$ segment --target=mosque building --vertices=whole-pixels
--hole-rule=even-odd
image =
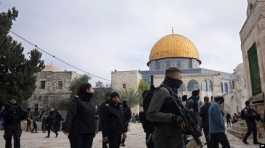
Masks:
[[[231,96],[233,96],[234,82],[234,75],[231,73],[229,73],[203,68],[200,67],[201,63],[199,52],[193,42],[186,37],[182,35],[177,34],[173,33],[165,36],[155,43],[151,50],[148,63],[149,70],[143,71],[139,70],[123,71],[113,71],[111,75],[111,85],[113,89],[118,91],[131,90],[137,90],[141,81],[147,82],[145,83],[150,84],[151,75],[153,76],[153,80],[156,87],[160,85],[164,78],[164,74],[166,69],[170,67],[176,67],[182,71],[182,78],[183,84],[179,90],[179,95],[186,95],[190,96],[192,91],[200,89],[201,91],[201,101],[205,95],[210,97],[214,96],[221,95],[225,96],[226,102],[228,104],[230,104]],[[241,104],[236,105],[236,102],[234,106],[228,105],[226,108],[227,111],[234,112],[238,112],[242,108]]]

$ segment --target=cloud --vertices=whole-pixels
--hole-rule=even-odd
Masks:
[[[19,11],[19,17],[14,25],[13,30],[32,40],[42,47],[76,65],[88,71],[110,79],[110,72],[115,69],[121,70],[140,69],[147,69],[146,63],[147,63],[150,50],[157,40],[171,32],[172,25],[175,32],[186,36],[192,40],[198,48],[203,63],[201,67],[231,72],[236,65],[242,62],[240,46],[239,31],[245,19],[246,7],[247,1],[237,0],[224,0],[220,1],[206,0],[202,1],[186,0],[125,0],[55,0],[33,0],[15,1],[17,0],[3,1],[0,0],[0,10],[3,11],[13,6],[17,7]],[[58,64],[64,68],[68,68],[46,56],[45,59],[49,62]]]

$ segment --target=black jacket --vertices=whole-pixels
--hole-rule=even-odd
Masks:
[[[95,102],[93,98],[88,99],[80,97],[74,97],[74,98],[71,103],[71,105],[68,112],[64,123],[63,124],[63,131],[69,132],[70,135],[81,134],[95,134],[96,130],[97,116],[97,107]]]
[[[4,125],[3,123],[4,128],[19,128],[20,130],[20,122],[25,119],[27,118],[27,112],[23,111],[21,107],[18,104],[14,103],[15,104],[11,103],[9,103],[5,105],[5,109],[3,110],[2,115],[4,123]]]
[[[128,130],[129,123],[131,119],[132,115],[132,113],[130,107],[125,103],[123,103],[123,107],[124,121],[124,132],[127,132]]]
[[[120,103],[116,105],[111,102],[110,103],[106,103],[104,107],[100,110],[100,117],[102,130],[102,134],[105,136],[110,137],[113,135],[120,134],[122,133],[125,126],[124,117],[123,107]]]
[[[47,122],[48,126],[52,127],[54,131],[58,131],[60,130],[61,122],[63,119],[59,112],[57,111],[51,111],[49,114],[48,119],[47,117]]]
[[[202,121],[201,125],[202,123],[202,128],[203,128],[208,131],[209,127],[209,119],[208,121],[209,118],[208,111],[211,104],[209,103],[207,103],[203,105],[200,109],[200,116]]]
[[[243,109],[244,119],[245,119],[247,123],[252,123],[257,122],[255,121],[260,119],[260,118],[259,114],[253,109],[248,107],[246,107]]]

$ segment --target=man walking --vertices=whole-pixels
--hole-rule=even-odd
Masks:
[[[155,123],[155,128],[152,137],[154,143],[154,147],[157,148],[184,148],[184,145],[183,134],[180,128],[183,122],[183,119],[177,113],[175,100],[178,92],[177,91],[180,86],[181,86],[182,82],[180,78],[181,73],[179,69],[175,68],[170,68],[166,70],[165,79],[161,86],[155,91],[148,108],[147,115],[147,119],[150,121]]]
[[[5,144],[5,148],[12,148],[12,139],[13,137],[14,144],[14,148],[20,148],[20,137],[22,133],[21,124],[20,126],[21,121],[27,118],[27,112],[23,111],[19,105],[18,105],[14,99],[13,99],[8,102],[8,103],[5,107],[5,108],[2,114],[3,115],[4,123],[4,138],[6,142]]]
[[[93,140],[95,136],[96,132],[97,114],[97,106],[93,96],[94,94],[94,90],[91,85],[92,84],[87,83],[86,84],[82,84],[79,88],[78,92],[78,96],[75,96],[72,100],[65,121],[63,125],[63,132],[68,136],[71,148],[92,148]]]
[[[59,133],[57,132],[60,131],[61,127],[61,123],[63,120],[62,116],[61,115],[57,109],[55,109],[53,119],[53,130],[56,135],[56,139],[57,138]]]
[[[219,144],[221,144],[223,148],[230,148],[230,146],[229,142],[225,133],[225,129],[224,114],[221,109],[221,106],[224,102],[224,98],[221,96],[214,98],[214,102],[211,105],[208,112],[209,112],[209,128],[210,140],[210,144],[211,148],[219,148]]]
[[[207,146],[207,148],[212,148],[210,147],[209,132],[209,122],[208,111],[211,104],[209,102],[209,98],[210,97],[206,96],[204,98],[204,104],[200,109],[200,113],[201,121],[202,121],[201,123],[204,134],[206,140]]]
[[[246,122],[248,131],[247,132],[243,140],[243,143],[248,144],[247,140],[250,135],[253,134],[253,143],[255,144],[259,144],[258,140],[257,139],[257,133],[256,120],[258,119],[258,115],[256,111],[255,110],[251,108],[250,103],[251,102],[247,101],[245,103],[246,107],[242,110],[243,118]]]
[[[232,119],[231,115],[228,113],[227,112],[226,117],[227,127],[232,127],[231,119]]]
[[[109,148],[119,148],[121,143],[122,134],[124,129],[125,124],[124,119],[123,107],[121,103],[120,102],[120,97],[118,93],[117,92],[113,92],[110,96],[110,102],[106,104],[105,105],[105,109],[103,110],[101,110],[101,119],[102,133],[105,137],[103,139],[104,141],[108,141],[109,143]]]
[[[52,129],[53,121],[54,112],[54,108],[51,108],[49,113],[47,117],[47,124],[46,122],[47,126],[47,134],[46,138],[49,138],[50,137],[50,133]]]

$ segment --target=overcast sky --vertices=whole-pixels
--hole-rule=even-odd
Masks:
[[[203,68],[232,72],[237,65],[242,62],[239,33],[242,25],[246,17],[247,0],[0,0],[0,12],[4,11],[14,6],[19,10],[19,16],[12,29],[15,32],[20,34],[61,58],[88,71],[110,79],[110,74],[114,69],[121,70],[148,69],[146,65],[148,61],[150,51],[155,42],[167,34],[171,33],[172,25],[174,28],[174,32],[185,36],[192,40],[199,50]],[[51,58],[44,56],[47,64],[55,64],[61,67],[61,69],[69,69],[69,67],[59,63]],[[22,42],[28,51],[33,48]]]

